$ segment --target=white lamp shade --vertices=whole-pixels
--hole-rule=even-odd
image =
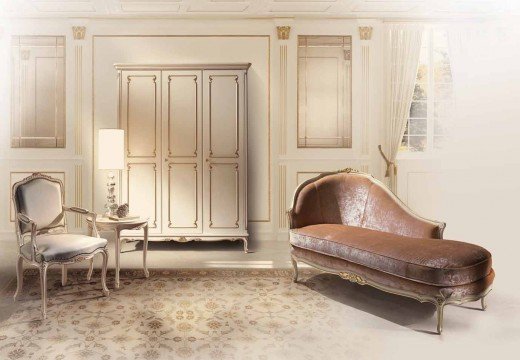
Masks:
[[[124,169],[124,130],[118,129],[100,129],[98,135],[98,169],[117,170]]]

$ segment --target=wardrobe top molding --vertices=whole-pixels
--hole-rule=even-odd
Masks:
[[[135,64],[116,63],[114,66],[116,70],[248,70],[252,63],[212,63],[190,64]]]

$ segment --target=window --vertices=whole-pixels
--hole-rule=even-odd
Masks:
[[[298,148],[352,148],[351,107],[351,36],[298,36]]]
[[[401,151],[424,152],[442,148],[443,144],[448,136],[453,105],[453,93],[452,76],[448,53],[448,42],[447,33],[444,29],[437,27],[426,28],[423,38],[416,83],[410,110],[410,114],[400,149]]]

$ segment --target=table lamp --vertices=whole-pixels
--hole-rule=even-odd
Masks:
[[[120,129],[100,129],[98,135],[98,169],[103,170],[109,170],[107,177],[107,201],[105,205],[106,211],[105,216],[114,215],[118,206],[115,200],[116,199],[115,190],[114,170],[120,170],[124,169],[124,130]]]

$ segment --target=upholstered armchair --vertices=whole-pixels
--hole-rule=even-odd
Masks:
[[[46,319],[47,270],[49,266],[57,264],[62,266],[62,287],[67,283],[67,265],[91,258],[100,253],[103,258],[101,278],[103,293],[106,297],[110,294],[106,284],[106,276],[108,256],[106,239],[100,238],[96,226],[96,214],[82,208],[62,206],[64,195],[62,181],[36,172],[30,176],[14,184],[12,190],[12,196],[16,212],[15,227],[18,245],[17,276],[17,288],[13,299],[16,300],[22,289],[23,281],[23,265],[24,261],[31,265],[39,268],[40,273],[42,304],[42,317]],[[65,212],[72,212],[84,215],[88,215],[92,218],[93,236],[68,233]]]

